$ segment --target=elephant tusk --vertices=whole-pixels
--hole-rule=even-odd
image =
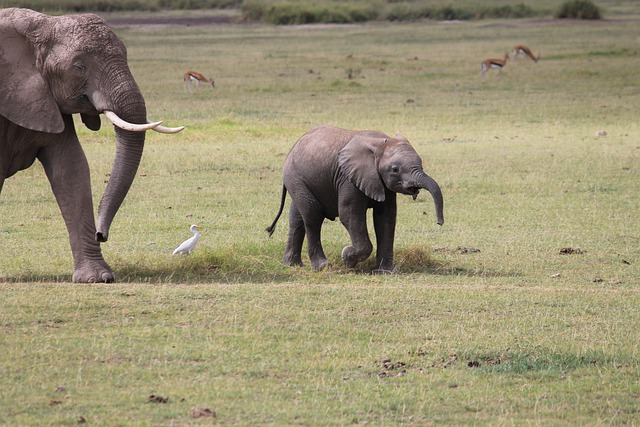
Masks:
[[[158,133],[172,134],[177,133],[185,129],[185,126],[173,127],[167,127],[159,125],[158,125],[153,128],[154,131],[160,132]],[[147,121],[149,122],[147,123],[153,123],[151,122]]]
[[[143,132],[150,129],[154,128],[160,125],[161,121],[160,122],[156,122],[144,124],[133,124],[121,119],[118,115],[111,111],[105,109],[104,113],[107,118],[116,126],[122,129],[130,131],[139,132]]]

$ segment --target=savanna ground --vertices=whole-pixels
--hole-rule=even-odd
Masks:
[[[629,9],[623,18],[587,23],[544,20],[283,27],[247,25],[116,27],[128,47],[131,67],[146,97],[150,118],[162,118],[167,125],[186,124],[187,130],[175,136],[149,134],[138,176],[102,248],[120,282],[109,285],[73,285],[67,234],[42,169],[38,164],[6,181],[0,201],[0,378],[0,423],[4,425],[195,425],[212,424],[337,425],[366,423],[377,425],[640,425],[640,245],[639,10]],[[440,183],[445,197],[445,225],[437,227],[430,194],[400,198],[396,245],[398,275],[370,276],[371,262],[352,272],[341,266],[339,254],[349,238],[338,221],[325,223],[323,241],[334,268],[320,273],[280,265],[288,227],[285,214],[271,239],[263,231],[278,210],[281,166],[290,147],[310,126],[321,124],[404,133],[423,157],[426,171]],[[114,153],[113,129],[106,125],[97,133],[79,129],[91,165],[96,206],[104,187]],[[500,77],[494,70],[480,80],[480,59],[499,56],[519,42],[530,45],[543,59],[510,61]],[[216,79],[216,89],[185,94],[181,74],[190,67]],[[192,257],[170,256],[193,222],[206,228]]]

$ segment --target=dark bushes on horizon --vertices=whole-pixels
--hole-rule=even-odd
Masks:
[[[364,3],[352,4],[348,3],[276,2],[244,1],[242,7],[242,18],[247,21],[259,21],[275,25],[295,25],[317,23],[353,23],[364,22],[379,19],[378,11],[374,6]]]
[[[534,8],[523,3],[516,3],[509,5],[500,5],[490,2],[481,2],[459,6],[423,0],[379,0],[375,1],[357,0],[348,1],[328,0],[138,0],[0,0],[0,7],[25,7],[48,13],[138,11],[184,10],[193,9],[236,9],[240,11],[241,19],[245,21],[258,21],[275,25],[288,25],[322,23],[355,23],[378,20],[399,21],[413,21],[427,19],[440,21],[453,20],[512,19],[551,16],[558,18],[587,19],[601,19],[601,9],[589,0],[566,0],[555,13],[549,10]]]
[[[479,6],[473,9],[457,8],[450,6],[439,7],[423,6],[418,5],[414,6],[398,4],[390,9],[384,18],[393,21],[407,21],[423,19],[444,20],[466,20],[483,19],[524,18],[544,15],[544,11],[536,11],[529,7],[523,4],[499,6]]]
[[[260,21],[276,25],[306,24],[315,23],[353,23],[376,20],[403,21],[410,21],[423,19],[444,20],[461,20],[534,17],[545,15],[545,11],[537,11],[523,4],[499,6],[476,6],[468,8],[461,8],[450,6],[433,6],[420,3],[400,2],[392,2],[384,3],[382,8],[380,3],[356,2],[349,3],[337,2],[321,2],[317,3],[288,1],[272,2],[251,0],[243,2],[242,8],[242,18],[249,21]]]
[[[239,8],[242,4],[242,0],[0,0],[0,7],[21,7],[28,8],[45,13],[65,13],[98,12],[137,11],[183,10],[192,9],[222,9]]]
[[[599,20],[602,16],[601,9],[590,0],[568,0],[561,5],[555,16],[556,18],[565,19]]]

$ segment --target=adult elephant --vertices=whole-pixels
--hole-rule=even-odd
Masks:
[[[73,282],[113,282],[115,274],[102,257],[99,243],[107,241],[110,225],[133,181],[142,155],[146,130],[151,129],[169,133],[177,132],[183,128],[168,128],[148,122],[144,99],[128,67],[126,47],[102,19],[92,14],[52,17],[27,9],[10,8],[0,10],[0,149],[0,193],[5,179],[30,166],[37,158],[43,166],[67,227],[74,260]],[[80,113],[83,123],[90,129],[96,131],[101,127],[100,114],[104,113],[115,125],[117,146],[115,159],[109,180],[99,206],[97,229],[94,220],[89,167],[75,131],[72,114]]]
[[[326,267],[329,263],[324,253],[320,239],[321,227],[325,218],[332,220],[338,217],[349,233],[353,245],[343,248],[341,256],[347,267],[352,268],[358,263],[368,258],[373,249],[367,230],[366,210],[372,208],[377,247],[375,272],[394,272],[393,249],[396,221],[396,193],[411,195],[415,199],[421,189],[427,189],[434,199],[438,224],[443,225],[443,198],[439,184],[423,171],[421,159],[407,139],[400,135],[392,138],[379,131],[355,131],[320,125],[302,136],[288,154],[283,170],[283,184],[281,202],[278,214],[268,230],[270,236],[283,210],[287,192],[291,194],[292,201],[289,216],[289,234],[284,255],[284,264],[289,265],[302,265],[301,252],[305,235],[307,239],[308,252],[312,268],[317,271]]]

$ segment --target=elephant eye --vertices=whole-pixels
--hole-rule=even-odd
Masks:
[[[394,173],[398,173],[399,171],[399,167],[396,165],[392,165],[391,170]]]
[[[86,66],[81,62],[78,61],[73,64],[76,68],[82,71],[84,71],[86,70]]]

